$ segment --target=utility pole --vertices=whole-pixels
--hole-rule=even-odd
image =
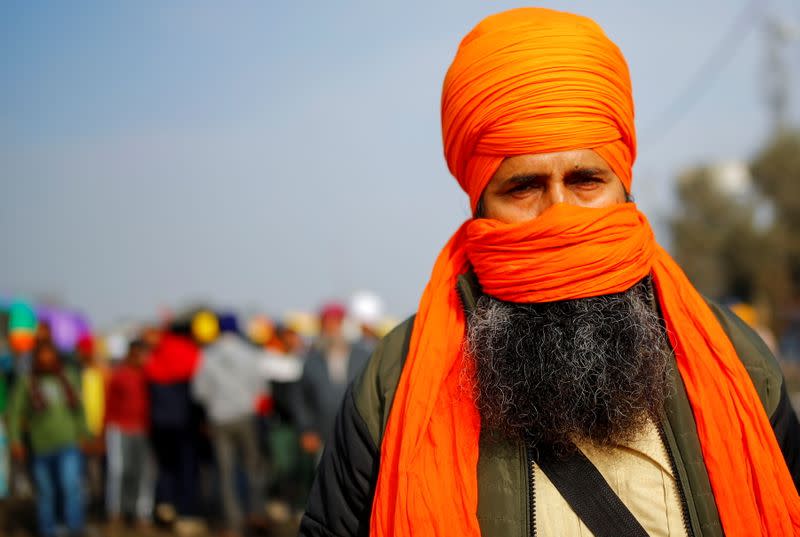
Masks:
[[[765,34],[767,54],[766,60],[765,87],[766,99],[772,121],[772,129],[774,136],[784,132],[788,127],[788,119],[791,76],[786,57],[788,46],[791,41],[800,38],[800,26],[773,16],[766,19],[765,24]]]

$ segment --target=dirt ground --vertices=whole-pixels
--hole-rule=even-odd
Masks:
[[[162,526],[153,528],[146,532],[138,530],[134,527],[111,528],[100,520],[94,520],[90,519],[87,537],[213,537],[218,533],[198,524],[191,524],[170,528]],[[0,503],[0,537],[36,537],[35,507],[32,500],[13,500]],[[290,522],[283,524],[273,523],[268,530],[248,533],[245,537],[285,537],[296,536],[298,529],[296,523]]]

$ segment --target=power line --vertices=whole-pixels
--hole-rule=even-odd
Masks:
[[[789,103],[791,90],[790,69],[788,63],[787,47],[791,41],[800,38],[800,27],[789,21],[775,17],[771,17],[766,22],[767,54],[764,79],[767,102],[772,114],[773,132],[778,133],[782,132],[789,126]]]
[[[695,73],[683,91],[679,93],[657,118],[642,129],[642,138],[644,147],[655,145],[663,139],[684,117],[709,88],[714,80],[734,56],[743,42],[745,37],[760,19],[761,12],[766,3],[762,0],[751,0],[734,20],[712,51],[708,58]]]

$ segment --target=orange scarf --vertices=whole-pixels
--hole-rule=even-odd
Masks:
[[[800,535],[800,501],[767,417],[748,374],[713,313],[667,253],[657,245],[645,217],[631,203],[600,209],[555,205],[528,223],[508,224],[482,219],[466,221],[441,251],[419,305],[408,352],[383,439],[379,473],[371,520],[371,536],[479,536],[477,471],[480,418],[463,380],[470,367],[462,352],[465,327],[464,312],[455,289],[457,277],[472,266],[485,292],[504,301],[539,302],[575,299],[621,292],[651,273],[677,363],[694,414],[703,455],[726,536]],[[630,191],[631,169],[636,150],[630,80],[623,56],[593,21],[579,16],[542,9],[531,8],[508,11],[485,19],[464,38],[445,80],[442,102],[443,136],[448,165],[475,207],[484,189],[505,156],[590,148],[598,152]]]
[[[464,358],[461,347],[466,322],[456,290],[456,279],[471,263],[486,293],[502,300],[518,302],[538,302],[581,298],[621,292],[652,272],[676,359],[694,413],[706,465],[726,535],[792,535],[800,532],[800,502],[772,429],[749,376],[711,310],[667,253],[656,244],[648,223],[632,203],[604,209],[590,209],[560,204],[551,208],[531,222],[510,225],[488,220],[471,220],[459,229],[440,255],[422,299],[381,450],[380,474],[373,508],[372,535],[388,536],[453,535],[475,536],[480,534],[476,517],[478,444],[481,426],[478,413],[463,384]]]

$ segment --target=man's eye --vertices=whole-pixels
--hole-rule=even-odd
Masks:
[[[539,183],[533,182],[525,182],[527,183],[522,183],[515,186],[511,188],[508,192],[509,194],[522,193],[532,190],[537,189],[540,187]]]
[[[582,177],[575,180],[574,183],[577,184],[586,185],[599,184],[604,182],[602,178],[595,176],[585,176],[587,177]]]

